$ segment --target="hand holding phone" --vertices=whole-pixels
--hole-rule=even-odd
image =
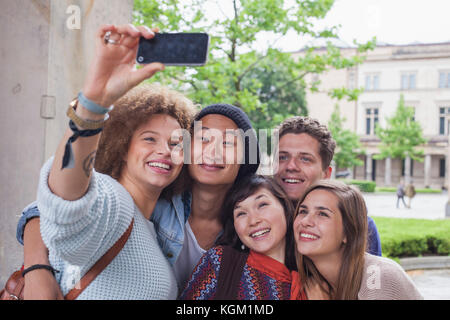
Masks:
[[[142,64],[146,64],[154,62],[159,62],[166,65],[181,66],[200,66],[205,65],[207,61],[209,42],[209,35],[205,33],[156,33],[156,35],[151,39],[140,38],[138,52],[136,58],[137,63]]]

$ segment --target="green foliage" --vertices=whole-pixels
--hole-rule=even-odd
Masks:
[[[358,180],[343,180],[343,182],[349,185],[353,185],[358,187],[362,192],[374,192],[376,187],[376,183],[374,181]]]
[[[304,91],[307,86],[304,77],[309,73],[321,74],[331,68],[348,68],[361,62],[364,57],[360,55],[353,57],[343,57],[337,48],[328,43],[326,52],[317,53],[311,47],[294,59],[291,54],[286,54],[275,48],[275,42],[290,33],[297,34],[299,38],[325,39],[336,38],[336,27],[320,30],[314,27],[318,19],[323,19],[334,3],[334,0],[234,0],[223,2],[212,0],[189,0],[185,1],[167,0],[135,0],[134,13],[134,23],[160,27],[161,32],[207,32],[211,36],[209,57],[207,65],[198,68],[176,67],[167,68],[163,73],[158,73],[152,80],[187,93],[191,99],[203,106],[220,102],[234,104],[250,114],[256,128],[268,128],[289,116],[308,113],[304,102]],[[269,35],[275,39],[267,44],[267,48],[256,50],[257,39]],[[359,45],[358,49],[361,54],[374,47],[375,41],[370,41],[365,44]],[[205,15],[208,11],[206,7],[222,13],[220,17],[213,19]],[[355,92],[343,91],[340,96],[355,96]],[[309,89],[315,91],[319,83],[314,83]],[[222,8],[228,5],[233,6],[230,12]],[[275,84],[270,88],[269,83]]]
[[[450,230],[450,220],[437,220],[409,219],[388,218],[378,217],[373,217],[380,235],[383,255],[390,257],[404,257],[426,255],[450,255],[450,233],[447,231]]]
[[[418,188],[420,189],[415,189],[416,193],[429,194],[441,194],[443,190],[439,189],[423,188]],[[375,192],[385,192],[396,193],[397,189],[396,187],[376,187]]]
[[[335,141],[337,146],[334,155],[333,159],[335,163],[337,168],[347,168],[355,166],[359,166],[363,165],[363,161],[357,157],[364,153],[358,135],[349,130],[344,129],[343,125],[346,119],[340,115],[339,105],[337,103],[334,110],[328,123],[328,127]]]
[[[417,148],[426,142],[422,135],[422,129],[419,123],[413,120],[414,116],[414,109],[410,107],[405,106],[403,94],[401,96],[396,111],[393,117],[386,119],[387,124],[386,128],[382,128],[378,125],[376,129],[376,135],[381,139],[380,150],[380,154],[374,156],[375,159],[383,159],[389,157],[402,159],[408,156],[417,161],[423,161],[424,154],[422,149]]]

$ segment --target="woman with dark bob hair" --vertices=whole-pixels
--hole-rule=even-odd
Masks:
[[[367,211],[364,199],[360,191],[353,187],[338,181],[322,180],[307,189],[296,210],[294,225],[298,270],[302,285],[310,299],[357,300],[390,300],[423,299],[412,281],[399,264],[389,259],[366,253],[367,225]]]
[[[304,293],[300,291],[298,286],[292,286],[298,276],[296,272],[292,271],[295,267],[294,246],[292,232],[293,210],[292,203],[279,185],[271,178],[259,175],[251,175],[234,185],[227,195],[222,211],[221,219],[224,227],[222,236],[217,241],[218,246],[207,251],[199,262],[180,298],[187,300],[229,299],[236,300],[272,300],[301,299],[305,297]]]
[[[147,27],[105,25],[96,34],[96,53],[83,88],[68,110],[69,126],[53,158],[46,162],[41,170],[37,203],[41,214],[40,227],[42,238],[49,251],[49,261],[53,271],[59,271],[55,276],[64,296],[70,291],[70,298],[90,299],[175,299],[178,291],[172,268],[159,247],[153,223],[149,220],[161,195],[170,197],[175,191],[173,186],[183,167],[182,154],[178,147],[181,141],[172,134],[178,130],[189,129],[195,110],[193,103],[181,94],[159,86],[149,85],[135,86],[165,67],[155,62],[139,69],[135,69],[135,59],[140,36],[151,39],[155,33]],[[121,237],[129,232],[129,236],[121,250],[90,284],[74,295],[72,290],[84,275]],[[37,269],[29,267],[25,260],[25,273]]]

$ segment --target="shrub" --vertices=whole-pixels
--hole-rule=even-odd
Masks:
[[[374,192],[376,187],[376,183],[374,181],[356,180],[344,180],[345,183],[350,185],[354,185],[358,187],[362,192]]]
[[[442,220],[404,219],[377,217],[373,217],[380,235],[383,255],[391,258],[410,257],[425,255],[450,255],[450,231],[450,220],[446,219]]]

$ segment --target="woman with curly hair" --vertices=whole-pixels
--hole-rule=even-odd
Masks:
[[[146,86],[134,87],[157,72],[163,70],[164,66],[158,63],[149,64],[138,70],[133,67],[140,36],[148,39],[154,37],[154,32],[145,27],[107,25],[100,28],[96,36],[97,45],[95,57],[82,91],[68,113],[70,119],[69,126],[53,158],[46,162],[41,170],[38,192],[38,208],[41,213],[40,226],[42,238],[49,250],[49,260],[52,268],[59,271],[55,277],[65,296],[88,270],[107,252],[126,231],[132,228],[128,239],[119,253],[81,293],[77,299],[174,299],[177,294],[177,283],[171,267],[158,245],[153,223],[149,221],[158,199],[162,195],[170,197],[174,190],[174,182],[182,171],[183,163],[181,158],[174,159],[173,154],[182,154],[174,150],[180,142],[172,134],[179,129],[189,129],[195,110],[192,102],[179,93],[157,86]],[[30,267],[25,260],[25,268]]]

